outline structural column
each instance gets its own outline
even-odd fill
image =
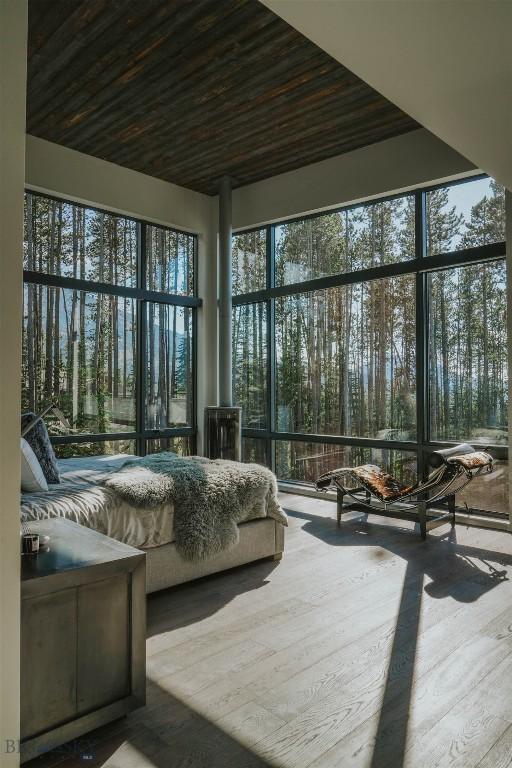
[[[219,406],[224,407],[229,407],[233,405],[232,381],[232,244],[232,196],[231,181],[229,177],[225,176],[220,180],[219,193],[219,335]]]
[[[225,175],[219,182],[219,216],[218,291],[218,317],[219,321],[218,344],[219,394],[219,405],[205,408],[205,455],[217,459],[241,460],[241,409],[233,406],[232,365],[232,196],[231,179]]]

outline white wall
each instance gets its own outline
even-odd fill
[[[510,149],[512,130],[512,47],[510,43],[512,24],[512,2],[504,0],[351,0],[263,0],[264,4],[411,116],[508,188],[512,188],[512,153]]]
[[[449,178],[474,171],[474,166],[454,150],[423,128],[410,133],[341,155],[235,190],[233,194],[233,227],[238,229],[344,204]]]
[[[1,0],[0,5],[0,766],[17,765],[19,755],[8,751],[9,740],[18,740],[19,734],[20,561],[19,516],[20,472],[20,388],[21,344],[24,151],[26,70],[27,0]]]
[[[210,197],[29,135],[26,136],[26,183],[29,187],[74,200],[193,232],[198,234],[198,293],[203,300],[203,307],[198,310],[198,368],[197,409],[200,450],[202,441],[203,410],[206,405],[216,404],[217,390],[217,369],[216,360],[217,338],[216,272],[216,239],[212,216],[215,209],[215,200]]]
[[[26,181],[27,185],[81,202],[94,204],[111,210],[136,216],[195,232],[203,232],[208,220],[211,199],[207,196],[155,178],[27,134],[26,141]]]

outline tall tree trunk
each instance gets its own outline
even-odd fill
[[[28,284],[25,288],[27,320],[26,325],[27,349],[27,407],[29,411],[37,411],[36,384],[36,379],[35,332],[35,325],[34,286]],[[35,270],[34,237],[34,220],[33,197],[29,192],[26,198],[27,255],[27,265],[29,270]]]
[[[156,404],[155,367],[155,306],[153,302],[148,302],[147,306],[148,310],[148,376],[147,399],[151,409],[151,428],[157,428],[164,425],[159,425]],[[153,280],[153,237],[151,232],[146,240],[147,266],[147,272],[150,289],[154,289]]]
[[[94,341],[93,372],[93,393],[96,398],[98,425],[104,422],[105,405],[104,398],[104,372],[103,367],[105,363],[104,356],[103,321],[103,298],[102,294],[98,294],[96,305],[95,332]],[[104,214],[100,212],[99,245],[99,281],[104,282],[104,255],[105,249]]]
[[[175,387],[176,375],[177,337],[176,339],[177,327],[177,307],[173,305],[172,328],[171,368],[171,385],[170,396],[171,398],[176,397],[176,391]],[[173,292],[177,294],[178,284],[178,270],[179,248],[179,242],[178,235],[175,235],[176,240],[175,247],[175,255],[173,287]],[[187,242],[187,250],[188,248],[188,240]]]
[[[78,387],[79,397],[78,401],[77,424],[78,427],[84,427],[85,425],[88,378],[85,321],[85,296],[81,293],[79,305],[79,354],[78,377]],[[80,279],[85,279],[86,226],[85,209],[80,209],[79,225],[80,227],[79,237],[80,251]]]
[[[445,288],[445,273],[439,273],[439,300],[440,318],[441,340],[442,374],[443,410],[443,426],[442,435],[447,438],[450,433],[450,397],[449,374],[448,339],[448,333],[446,309]]]
[[[56,401],[60,401],[60,308],[61,288],[55,288],[55,303],[54,310],[55,314],[53,344],[54,344],[53,361],[53,390]],[[59,276],[61,272],[62,237],[63,217],[62,203],[58,203],[58,210],[57,241],[55,258],[56,272]]]
[[[54,315],[55,289],[51,287],[47,287],[46,292],[47,302],[45,342],[45,374],[44,395],[46,400],[52,399],[53,377],[53,349]],[[55,274],[55,241],[56,219],[56,203],[50,202],[50,240],[48,258],[48,270],[50,274]]]
[[[482,419],[483,425],[487,428],[495,423],[495,418],[490,418],[489,408],[490,404],[489,391],[489,350],[488,327],[488,271],[486,265],[482,265],[482,323],[483,345],[483,377],[482,382],[483,386],[482,397]]]

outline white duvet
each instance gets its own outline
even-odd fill
[[[138,548],[150,548],[159,546],[173,541],[173,504],[169,503],[146,510],[133,507],[101,484],[109,474],[138,457],[121,454],[114,456],[84,457],[60,460],[59,465],[61,476],[61,484],[49,484],[47,492],[23,493],[21,499],[21,520],[25,522],[52,517],[64,517],[82,525],[89,527],[115,539]]]
[[[61,477],[61,484],[48,484],[48,492],[21,493],[21,520],[28,523],[32,520],[60,517],[66,518],[137,548],[151,548],[160,546],[174,541],[174,510],[172,502],[145,509],[133,506],[118,494],[102,484],[109,475],[139,457],[121,454],[114,456],[82,457],[58,461]],[[267,514],[268,498],[263,497],[256,501],[246,519],[266,518]]]

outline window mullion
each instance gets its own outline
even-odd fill
[[[426,289],[427,277],[424,272],[416,272],[416,279],[416,415],[418,454],[418,477],[423,477],[426,470],[422,447],[428,438],[428,428],[426,422],[426,416],[428,412],[427,358],[428,340],[428,322]],[[421,189],[415,192],[415,255],[417,262],[425,258],[426,254],[426,195]]]
[[[145,424],[146,378],[147,363],[146,354],[146,302],[142,300],[137,300],[137,351],[136,380],[136,420],[138,437],[137,442],[137,454],[146,455],[146,442],[144,436]],[[146,225],[141,223],[139,227],[139,238],[137,258],[137,287],[142,291],[146,286],[147,267],[146,260],[147,251],[146,246]]]
[[[275,376],[276,366],[275,321],[275,298],[268,298],[267,305],[268,320],[267,324],[268,340],[268,378],[267,382],[268,400],[268,426],[271,432],[274,432],[276,427],[276,394],[275,390],[276,382]],[[268,272],[267,287],[271,289],[275,284],[275,226],[272,225],[267,228],[267,256]],[[268,440],[267,445],[267,456],[269,457],[271,469],[275,472],[276,468],[275,463],[275,453],[272,442]]]

